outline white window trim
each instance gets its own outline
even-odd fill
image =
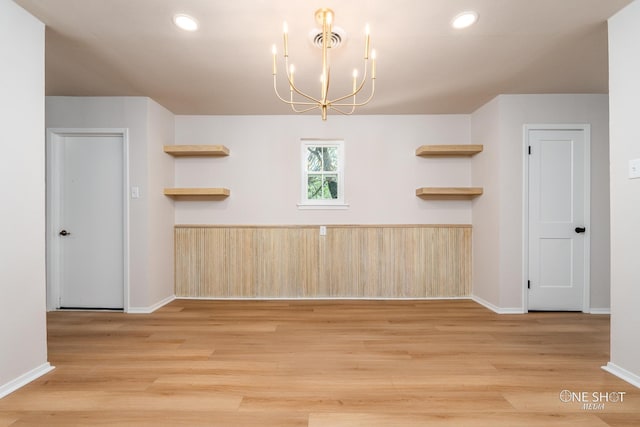
[[[337,139],[303,139],[301,141],[301,186],[300,201],[297,205],[299,209],[325,209],[329,210],[340,209],[348,209],[349,205],[345,201],[345,179],[344,175],[345,159],[344,141]],[[338,198],[334,200],[311,200],[307,199],[307,169],[306,165],[307,159],[307,146],[338,146],[338,159],[339,159],[337,171],[338,179]]]

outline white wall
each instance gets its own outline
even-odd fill
[[[487,297],[489,302],[503,309],[523,309],[523,211],[523,124],[541,124],[586,123],[591,124],[591,170],[592,174],[591,191],[591,309],[605,309],[609,308],[609,217],[607,207],[609,202],[608,179],[608,99],[606,95],[502,95],[472,115],[472,142],[487,143],[486,153],[479,154],[472,164],[473,185],[484,185],[487,198],[476,202],[473,214],[474,236],[474,258],[479,257],[474,267],[474,288]],[[489,120],[491,132],[488,139],[483,128],[482,120]],[[497,142],[488,140],[496,136],[495,127],[496,115],[499,125],[499,138]],[[494,236],[498,241],[498,249],[495,242],[478,236]],[[498,204],[487,203],[490,197],[497,197]],[[490,149],[499,150],[499,154],[489,154]],[[487,290],[495,286],[499,288],[497,301],[495,289]],[[495,176],[487,175],[491,171],[499,177],[496,183]],[[477,263],[483,259],[482,267]]]
[[[522,234],[523,162],[522,126],[528,123],[590,123],[592,132],[591,307],[605,310],[609,307],[608,162],[608,108],[606,95],[502,95],[471,115],[411,116],[333,116],[325,123],[316,116],[177,116],[174,121],[170,112],[146,98],[76,98],[52,97],[47,100],[47,127],[126,127],[130,129],[131,183],[140,187],[142,199],[132,200],[131,217],[131,298],[133,306],[150,306],[171,294],[172,240],[169,233],[171,212],[175,211],[175,224],[375,224],[474,223],[474,294],[494,306],[509,311],[523,310]],[[299,210],[296,204],[300,201],[300,138],[338,138],[346,140],[346,199],[350,206],[345,210]],[[474,201],[425,201],[415,196],[415,188],[423,186],[463,186],[482,185],[486,193]],[[172,126],[176,144],[225,144],[232,154],[222,158],[181,158],[174,160],[161,152],[161,145],[171,142]],[[163,187],[172,185],[183,187],[229,187],[232,196],[220,201],[172,201],[160,195]],[[421,158],[415,156],[415,149],[422,144],[465,144],[484,143],[486,151],[472,158]]]
[[[330,116],[325,123],[317,115],[307,116],[176,116],[175,144],[225,144],[230,150],[230,156],[222,158],[176,158],[175,174],[176,186],[228,187],[232,195],[223,201],[178,201],[175,206],[176,224],[378,224],[471,223],[471,201],[425,201],[415,196],[416,188],[426,186],[467,186],[470,182],[469,159],[438,159],[415,157],[415,149],[424,144],[469,144],[469,115],[415,116]],[[299,210],[296,205],[300,200],[300,138],[344,138],[346,163],[345,188],[346,202],[351,206],[346,210]]]
[[[474,186],[481,186],[484,190],[484,194],[473,201],[473,271],[473,285],[472,292],[475,297],[480,299],[484,302],[496,307],[500,307],[500,262],[496,258],[500,252],[499,237],[501,233],[500,214],[500,191],[498,191],[500,184],[500,106],[499,99],[495,98],[475,112],[471,117],[471,132],[472,144],[483,144],[483,152],[473,157],[472,164],[472,182]]]
[[[158,248],[157,237],[170,235],[172,223],[166,219],[173,216],[172,203],[159,197],[165,182],[170,182],[173,178],[170,164],[172,160],[162,152],[162,143],[171,142],[173,125],[170,113],[150,99],[142,97],[46,97],[46,128],[127,128],[129,137],[129,184],[140,188],[140,199],[130,199],[129,222],[130,284],[130,310],[136,311],[151,307],[173,294],[173,289],[167,291],[168,281],[173,281],[173,273],[167,270],[173,263],[173,253],[168,254],[172,239],[167,240]],[[158,281],[156,268],[169,276]]]
[[[152,100],[147,99],[148,108],[148,141],[147,145],[148,165],[148,183],[146,192],[148,220],[148,257],[147,264],[149,285],[149,293],[148,301],[157,303],[174,294],[174,241],[173,237],[174,211],[173,200],[163,195],[163,188],[172,186],[174,181],[174,159],[162,150],[163,145],[172,145],[174,140],[174,114]]]
[[[0,0],[0,79],[0,125],[2,129],[2,155],[0,159],[0,179],[2,183],[0,215],[0,222],[3,226],[0,249],[0,397],[50,369],[47,359],[45,288],[45,252],[44,121],[44,25],[9,0]]]
[[[640,387],[640,339],[638,339],[640,328],[640,269],[637,264],[640,257],[640,179],[629,180],[628,176],[629,160],[640,158],[640,132],[638,116],[640,109],[640,56],[637,51],[640,38],[640,1],[635,1],[609,20],[610,105],[611,135],[610,155],[611,163],[610,176],[611,192],[611,361],[608,366],[613,372]]]

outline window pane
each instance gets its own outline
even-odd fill
[[[327,199],[338,199],[338,178],[336,174],[332,174],[330,175],[325,175],[323,180],[324,198]]]
[[[309,175],[308,177],[307,194],[307,198],[311,200],[314,199],[323,199],[323,196],[322,192],[323,188],[322,183],[322,175]]]
[[[307,147],[307,171],[312,172],[336,172],[338,169],[338,147]]]
[[[344,203],[343,176],[343,161],[344,150],[342,141],[326,140],[318,140],[317,146],[311,141],[304,143],[302,151],[302,168],[303,172],[302,193],[302,204],[313,205],[331,205]]]
[[[338,151],[337,147],[324,147],[323,156],[324,166],[323,171],[333,172],[337,171],[338,163]]]
[[[308,147],[307,154],[307,170],[309,171],[318,172],[322,171],[322,147]]]

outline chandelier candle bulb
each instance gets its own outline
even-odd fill
[[[283,25],[284,48],[284,56],[287,57],[288,57],[288,26],[286,22],[284,22]]]
[[[273,74],[275,77],[276,73],[276,60],[277,50],[275,45],[272,46],[273,65]]]
[[[366,41],[365,44],[365,54],[364,58],[367,59],[369,58],[370,38],[370,28],[368,23],[365,28]]]

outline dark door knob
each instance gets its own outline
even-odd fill
[[[576,227],[575,230],[576,233],[584,233],[586,230],[586,228],[584,227]]]
[[[67,236],[71,234],[71,233],[63,229],[59,233],[60,236]]]

